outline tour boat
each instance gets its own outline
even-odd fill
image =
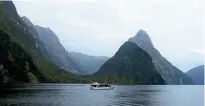
[[[104,83],[106,84],[100,84],[97,82],[95,82],[91,84],[90,87],[91,90],[109,90],[114,89],[114,86],[112,86],[108,84]]]

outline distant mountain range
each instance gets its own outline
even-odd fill
[[[114,82],[120,84],[192,84],[192,79],[174,66],[160,54],[158,50],[154,47],[152,42],[147,33],[143,30],[139,30],[137,34],[124,43],[119,49],[113,57],[97,56],[90,56],[85,54],[68,51],[63,47],[55,33],[49,28],[45,28],[38,25],[34,25],[28,18],[19,16],[14,5],[12,1],[0,1],[0,47],[0,82],[23,82],[36,83],[40,82],[77,83],[87,83],[91,81],[97,81],[102,82],[106,81],[110,83]]]
[[[72,52],[68,52],[68,55],[72,57],[73,60],[77,63],[78,63],[79,66],[83,69],[84,69],[86,75],[92,74],[98,71],[101,66],[109,59],[109,57],[103,56],[92,56],[80,53]]]
[[[204,85],[204,65],[203,65],[196,67],[192,69],[191,69],[185,73],[187,75],[191,77],[194,83],[194,84],[199,85]]]

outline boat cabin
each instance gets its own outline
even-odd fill
[[[90,85],[93,87],[112,87],[108,84],[100,84],[96,82],[94,82],[94,83]]]

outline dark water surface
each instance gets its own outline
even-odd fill
[[[145,85],[125,86],[117,86],[112,90],[90,90],[89,85],[83,84],[37,84],[33,85],[20,85],[15,88],[4,91],[4,94],[0,93],[0,106],[4,106],[9,105],[16,106],[204,106],[204,86],[181,86],[173,85],[155,86],[151,85],[143,86]]]

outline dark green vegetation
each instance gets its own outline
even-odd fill
[[[202,65],[197,67],[196,67],[186,72],[185,74],[192,78],[192,79],[194,83],[194,84],[199,85],[204,85],[204,65]]]
[[[37,68],[33,63],[32,59],[28,54],[28,53],[23,50],[18,44],[14,43],[6,33],[1,30],[0,31],[0,64],[4,66],[2,68],[9,70],[4,72],[3,71],[2,69],[2,73],[5,73],[4,75],[2,74],[1,79],[2,77],[1,82],[7,82],[5,81],[16,82],[30,82],[37,83],[39,78],[39,81],[45,81],[45,77],[43,75]]]
[[[113,57],[106,62],[104,64],[99,70],[99,71],[94,74],[94,78],[98,79],[99,82],[103,82],[105,81],[110,83],[115,82],[113,83],[126,84],[165,84],[164,80],[163,79],[159,73],[156,70],[152,62],[152,60],[150,56],[144,51],[140,48],[134,43],[127,41],[122,45]]]
[[[41,48],[38,46],[43,44],[40,42],[37,36],[37,32],[31,27],[23,21],[19,15],[18,15],[14,5],[11,1],[0,1],[0,29],[4,31],[6,33],[2,38],[3,42],[5,38],[10,40],[3,45],[9,45],[10,48],[5,49],[5,55],[9,53],[14,53],[8,59],[6,63],[5,68],[8,68],[8,72],[13,72],[9,74],[16,76],[15,81],[29,82],[29,79],[34,79],[39,81],[40,82],[65,82],[72,83],[79,82],[77,83],[88,82],[84,78],[74,75],[69,72],[62,69],[58,67],[43,57],[42,50],[45,48]],[[31,69],[27,72],[31,72],[32,73],[28,73],[20,69],[24,69],[23,67],[27,65],[29,62],[30,68]],[[18,61],[11,62],[9,61],[14,61],[11,59],[18,59]],[[17,69],[13,69],[17,67],[22,67],[18,69],[20,70],[20,73]],[[21,57],[21,55],[26,55],[23,59],[19,57]],[[10,43],[8,42],[16,42],[14,43]],[[17,45],[13,47],[16,43],[18,46]],[[9,68],[7,67],[12,67],[13,68]],[[6,57],[5,60],[3,61],[6,61]],[[28,55],[29,53],[30,57]]]

